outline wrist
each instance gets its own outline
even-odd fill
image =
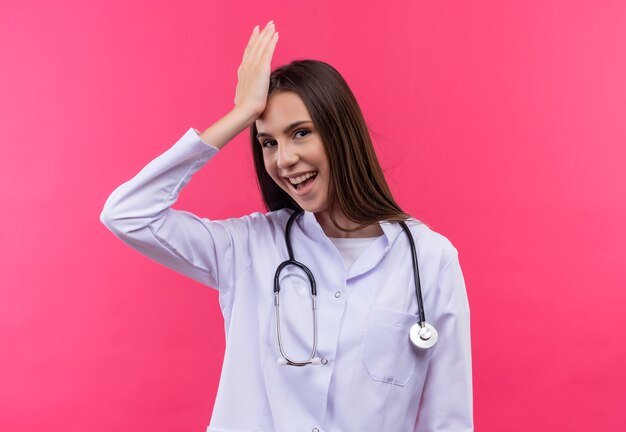
[[[240,106],[236,106],[230,111],[229,115],[237,119],[239,123],[243,124],[247,128],[251,126],[254,122],[260,115],[261,113],[257,110],[248,107]]]

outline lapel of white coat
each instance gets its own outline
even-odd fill
[[[373,269],[384,257],[402,231],[402,229],[397,222],[390,222],[384,221],[379,223],[383,231],[384,235],[376,239],[361,255],[350,268],[347,277],[348,280],[361,275]],[[307,211],[304,215],[305,227],[308,236],[320,240],[324,237],[326,242],[332,244],[323,231],[313,213]]]

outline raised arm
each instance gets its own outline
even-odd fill
[[[114,190],[108,198],[100,215],[100,221],[125,243],[141,253],[203,284],[220,289],[225,288],[245,268],[248,233],[248,219],[244,218],[219,221],[211,221],[188,212],[171,208],[178,198],[180,192],[196,172],[200,169],[225,145],[253,122],[264,110],[268,94],[271,57],[278,38],[273,22],[269,22],[261,33],[257,27],[253,30],[238,71],[238,81],[234,108],[202,133],[190,128],[171,148],[144,167],[137,175]]]
[[[232,112],[215,123],[200,134],[200,138],[206,143],[220,149],[242,131],[250,126],[264,111],[267,101],[271,68],[271,60],[278,38],[274,23],[270,20],[263,31],[259,33],[259,27],[255,26],[243,56],[242,61],[238,69],[238,82],[234,101],[235,107]]]

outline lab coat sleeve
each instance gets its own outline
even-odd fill
[[[437,290],[437,304],[443,306],[441,311],[433,320],[439,334],[439,340],[433,352],[425,382],[416,423],[415,432],[466,432],[473,431],[473,407],[470,329],[470,314],[467,294],[464,279],[459,262],[457,250],[450,244],[446,254],[448,259],[443,259]]]
[[[172,147],[145,166],[139,173],[113,191],[106,201],[99,220],[121,240],[129,246],[152,259],[203,284],[223,291],[232,284],[241,270],[245,269],[248,264],[247,250],[248,228],[245,218],[214,221],[199,217],[189,212],[172,208],[182,190],[196,172],[206,164],[220,149],[206,144],[200,139],[197,129],[190,128]]]

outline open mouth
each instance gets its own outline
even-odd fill
[[[289,178],[288,180],[292,188],[299,191],[305,188],[314,181],[318,173],[319,172],[311,172],[299,177],[293,178]]]

